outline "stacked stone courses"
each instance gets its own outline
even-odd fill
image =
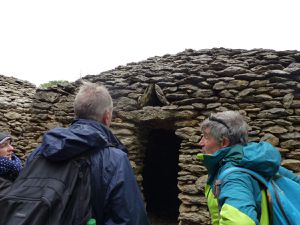
[[[161,57],[153,57],[141,62],[131,63],[97,75],[89,75],[73,83],[48,89],[37,89],[31,84],[11,78],[0,76],[1,82],[0,86],[1,122],[2,127],[11,132],[15,137],[17,152],[23,159],[40,143],[43,133],[50,128],[69,125],[73,119],[73,100],[82,80],[103,84],[110,90],[114,103],[114,119],[112,125],[112,130],[117,136],[129,149],[129,157],[138,182],[142,189],[142,174],[147,142],[147,135],[151,129],[165,129],[172,130],[181,141],[179,152],[178,195],[181,202],[178,220],[179,225],[210,224],[204,193],[204,187],[207,172],[204,166],[194,156],[202,150],[198,145],[200,138],[199,124],[211,113],[227,110],[238,110],[246,119],[250,127],[250,140],[255,141],[268,141],[279,149],[283,157],[282,165],[300,174],[300,51],[278,51],[263,49],[248,50],[216,48],[196,51],[188,49],[175,55],[165,55]]]
[[[15,151],[24,161],[26,153],[36,146],[36,141],[37,135],[40,135],[40,133],[36,134],[32,129],[35,125],[31,125],[31,113],[33,98],[36,88],[34,85],[26,81],[24,81],[11,77],[7,77],[0,74],[0,130],[3,131],[10,132],[13,138],[13,146],[15,147]]]

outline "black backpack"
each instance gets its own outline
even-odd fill
[[[48,160],[42,155],[38,155],[32,161],[21,173],[11,186],[10,189],[3,194],[0,194],[0,206],[1,212],[0,221],[0,225],[85,225],[88,220],[91,216],[91,208],[90,199],[91,195],[90,172],[90,165],[89,156],[79,156],[68,161],[52,162]]]
[[[7,178],[0,177],[0,193],[2,194],[6,193],[9,189],[12,183],[10,180],[6,179]]]

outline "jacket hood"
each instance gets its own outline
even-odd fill
[[[104,148],[109,146],[113,146],[127,152],[126,148],[121,143],[111,132],[110,130],[99,122],[92,120],[82,119],[78,119],[73,122],[70,127],[66,128],[55,128],[49,131],[43,136],[43,140],[41,146],[39,146],[40,151],[44,156],[50,160],[55,161],[60,161],[67,160],[85,152],[91,151],[91,150]]]
[[[208,170],[209,175],[208,182],[212,181],[219,172],[220,169],[225,169],[229,167],[234,166],[243,167],[254,171],[258,173],[264,177],[268,179],[275,175],[278,171],[280,166],[281,158],[279,151],[275,148],[268,142],[261,142],[257,143],[251,142],[246,145],[236,145],[221,149],[211,155],[202,154],[198,154],[197,157],[198,159],[202,159],[204,164]]]

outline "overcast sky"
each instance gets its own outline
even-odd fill
[[[58,0],[45,1],[41,0],[0,0],[0,74],[27,80],[37,85],[53,80],[63,80],[74,81],[88,74],[96,74],[132,62],[137,62],[155,56],[161,56],[168,53],[175,54],[188,48],[197,50],[216,47],[251,49],[256,48],[263,48],[279,50],[300,50],[300,19],[299,15],[300,5],[298,0],[184,0],[151,0],[147,1],[139,0],[102,0],[94,1],[84,0],[80,1]]]

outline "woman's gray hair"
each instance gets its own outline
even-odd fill
[[[210,133],[211,136],[220,143],[222,142],[223,138],[228,138],[230,142],[230,145],[241,144],[246,144],[248,141],[248,125],[238,111],[223,111],[225,112],[220,112],[213,114],[208,118],[201,123],[200,127],[202,132],[209,127]]]
[[[78,118],[89,119],[93,119],[99,121],[103,118],[104,113],[108,111],[112,111],[113,107],[113,104],[112,99],[107,89],[102,85],[97,84],[88,82],[84,82],[76,96],[74,102],[74,107],[75,117]]]

